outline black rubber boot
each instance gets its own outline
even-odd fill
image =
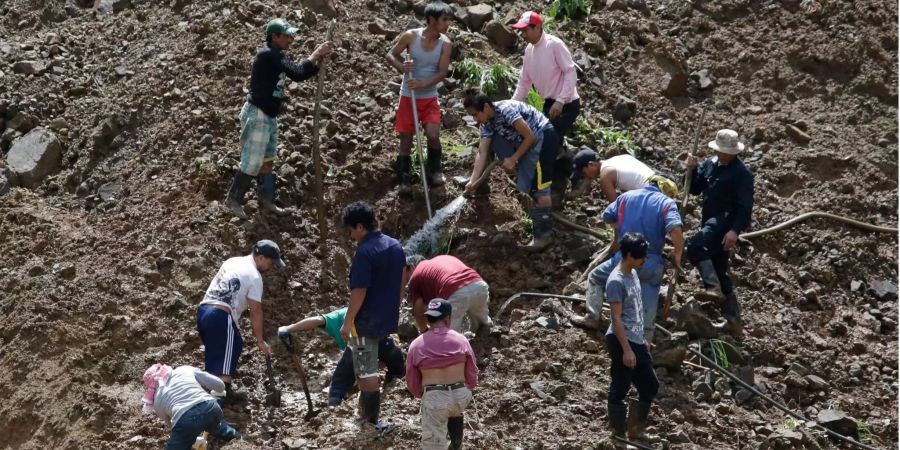
[[[743,326],[741,316],[741,308],[735,293],[732,291],[725,296],[725,300],[722,309],[722,316],[726,319],[725,330],[736,337],[741,337],[743,334]]]
[[[702,300],[713,301],[720,305],[724,302],[725,297],[721,289],[721,284],[716,273],[715,268],[711,260],[706,259],[699,262],[696,266],[703,282],[705,286],[704,290],[697,293],[698,298]]]
[[[538,252],[542,251],[548,247],[552,242],[553,227],[552,208],[548,207],[534,207],[531,212],[533,235],[533,239],[527,246],[528,251]]]
[[[626,433],[627,406],[623,405],[608,404],[608,417],[610,428],[614,435],[617,436],[624,437]]]
[[[246,218],[246,215],[241,205],[244,197],[253,179],[252,176],[238,170],[236,173],[226,198],[226,206],[231,213],[237,217],[242,218]]]
[[[627,435],[629,440],[641,440],[646,441],[648,437],[644,434],[647,424],[651,403],[632,399],[629,404],[627,427]]]
[[[236,390],[233,388],[233,384],[229,382],[230,383],[225,383],[226,389],[225,404],[233,404],[245,402],[248,398],[248,393],[243,390]]]
[[[464,429],[464,419],[462,415],[455,417],[450,417],[448,420],[448,435],[450,442],[449,450],[461,450],[462,446]]]
[[[362,414],[361,421],[364,422],[368,422],[372,424],[377,424],[380,412],[380,391],[360,391],[360,409]]]
[[[429,185],[433,187],[438,187],[445,184],[445,178],[442,171],[442,151],[440,147],[433,148],[429,147],[427,151],[428,155],[427,164],[427,173]]]
[[[261,174],[257,177],[259,192],[259,196],[262,209],[264,209],[277,215],[283,215],[287,214],[287,210],[279,207],[275,204],[276,188],[276,184],[277,178],[275,174],[270,172],[271,173]]]
[[[403,192],[408,192],[412,189],[411,170],[412,159],[411,155],[398,155],[395,167],[395,174],[397,181],[399,184],[399,189]]]

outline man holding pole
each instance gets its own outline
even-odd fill
[[[240,165],[227,195],[226,206],[232,214],[240,218],[247,218],[241,204],[253,178],[257,179],[261,208],[282,216],[286,211],[275,204],[276,177],[272,170],[277,148],[278,127],[276,118],[282,106],[286,78],[299,82],[317,75],[319,63],[333,52],[332,42],[324,42],[306,59],[299,63],[293,61],[284,53],[293,41],[297,28],[291,26],[286,20],[278,18],[268,22],[266,26],[266,46],[259,51],[253,60],[249,93],[240,113],[241,132],[240,141],[242,150]]]
[[[437,84],[444,80],[448,74],[452,45],[446,33],[454,11],[444,2],[431,2],[425,6],[426,27],[405,31],[386,57],[388,63],[404,75],[400,90],[400,100],[396,112],[395,129],[399,134],[400,141],[399,154],[396,161],[396,177],[402,191],[408,191],[411,187],[411,175],[413,134],[416,130],[415,115],[424,128],[427,142],[427,170],[423,175],[433,187],[444,184],[441,161],[442,155],[440,138],[441,112],[437,97]],[[405,61],[402,55],[406,51],[411,59]],[[413,98],[415,98],[415,111],[413,111]]]

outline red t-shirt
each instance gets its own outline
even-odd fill
[[[410,296],[410,301],[421,299],[427,302],[435,298],[447,299],[459,289],[482,279],[479,274],[456,257],[448,255],[440,255],[431,259],[425,260],[417,265],[408,281],[408,288]]]

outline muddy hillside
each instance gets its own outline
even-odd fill
[[[6,0],[0,3],[0,318],[0,449],[162,449],[169,431],[159,418],[140,415],[141,373],[154,362],[203,366],[203,354],[195,323],[196,306],[221,263],[266,237],[281,244],[288,270],[264,276],[265,333],[275,351],[275,380],[285,393],[282,407],[265,405],[265,366],[246,321],[241,325],[246,343],[237,384],[250,389],[250,401],[224,411],[245,438],[224,448],[417,448],[419,436],[418,404],[399,382],[385,388],[381,417],[401,426],[384,440],[374,440],[354,426],[356,400],[325,410],[325,388],[340,353],[323,333],[300,334],[300,353],[310,377],[313,400],[324,412],[306,422],[306,404],[289,355],[276,336],[276,327],[346,304],[348,270],[355,246],[338,223],[342,206],[359,198],[375,204],[385,233],[406,240],[428,219],[420,188],[411,199],[399,197],[390,181],[398,141],[392,127],[400,77],[383,59],[397,33],[422,23],[424,3],[405,0],[209,0]],[[578,85],[583,114],[569,147],[589,146],[608,156],[629,150],[652,167],[680,175],[701,116],[700,143],[710,141],[720,127],[736,129],[748,148],[741,157],[756,176],[752,231],[772,226],[805,212],[823,211],[890,228],[898,224],[897,4],[887,1],[783,0],[654,1],[594,0],[587,16],[556,19],[548,28],[567,43],[581,69]],[[695,345],[789,408],[879,448],[898,448],[897,234],[871,232],[827,219],[814,219],[740,243],[731,266],[746,324],[742,340],[718,333],[710,324],[721,319],[716,308],[692,298],[700,283],[693,268],[677,289],[667,328],[682,330],[673,342],[658,336],[659,368],[662,389],[650,417],[655,449],[829,449],[835,442],[707,368],[684,348]],[[569,315],[584,312],[580,303],[557,299],[522,299],[511,305],[488,334],[474,338],[482,379],[465,419],[468,448],[607,448],[605,420],[609,362],[602,336],[571,326]],[[519,248],[530,237],[529,205],[499,170],[490,179],[490,195],[468,201],[445,229],[435,251],[450,252],[476,269],[490,285],[493,316],[506,298],[520,291],[584,295],[581,275],[612,235],[599,225],[606,202],[597,191],[567,203],[560,213],[599,232],[589,235],[558,225],[555,246],[536,257]],[[289,84],[278,149],[279,203],[296,208],[287,218],[260,211],[255,191],[248,196],[248,220],[233,219],[221,206],[240,157],[238,113],[248,90],[251,59],[263,41],[263,24],[283,16],[301,29],[290,53],[298,58],[309,54],[335,19],[336,54],[329,67],[323,95],[322,143],[328,230],[318,229],[312,149],[314,81]],[[517,77],[525,43],[507,28],[525,9],[548,10],[544,1],[452,2],[458,16],[448,33],[455,45],[450,77],[441,88],[448,184],[430,194],[436,208],[448,204],[463,191],[456,178],[469,176],[477,133],[466,120],[459,95],[478,67],[510,66]],[[29,173],[13,172],[18,152],[41,157]],[[700,208],[693,197],[685,223],[688,236],[697,229]],[[401,346],[410,344],[408,305],[404,304]]]

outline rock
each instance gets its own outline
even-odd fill
[[[110,182],[102,185],[98,190],[98,194],[103,201],[115,201],[119,200],[124,197],[124,186],[120,183],[114,182]]]
[[[113,116],[105,120],[99,125],[95,129],[92,135],[93,144],[93,148],[96,153],[103,154],[115,149],[117,144],[116,139],[122,131],[122,123],[117,117]]]
[[[410,322],[402,321],[399,325],[397,334],[400,339],[405,342],[412,342],[419,334],[418,330],[414,324]]]
[[[803,144],[807,143],[812,139],[809,135],[796,126],[788,123],[785,127],[787,134],[797,142]]]
[[[27,133],[36,127],[38,123],[38,119],[30,114],[24,113],[17,113],[12,119],[7,122],[6,127],[21,133]]]
[[[8,179],[4,174],[0,174],[0,197],[7,194],[10,190],[11,189],[11,185]]]
[[[713,389],[711,385],[705,381],[703,377],[702,377],[696,381],[692,384],[692,391],[695,398],[700,401],[709,399],[712,395]]]
[[[605,3],[605,8],[609,10],[618,10],[623,11],[627,10],[628,6],[627,2],[624,0],[607,0],[603,3]]]
[[[553,400],[553,398],[550,394],[546,393],[546,388],[545,383],[538,381],[529,383],[529,387],[534,390],[538,397],[544,400]]]
[[[671,98],[680,97],[684,95],[687,89],[688,75],[683,72],[668,73],[668,71],[663,77],[661,81],[661,90],[664,96]]]
[[[829,429],[837,433],[854,438],[854,439],[858,438],[858,427],[856,422],[841,411],[833,409],[821,410],[817,415],[817,422]]]
[[[816,375],[806,375],[805,379],[810,389],[817,391],[826,390],[829,386],[828,382]]]
[[[674,369],[680,367],[686,355],[688,339],[688,333],[681,331],[675,331],[670,338],[659,343],[653,350],[653,362],[655,366],[664,367]]]
[[[323,15],[330,18],[334,18],[338,16],[338,13],[334,5],[332,0],[301,0],[301,4],[306,8],[313,12],[313,13]]]
[[[737,405],[741,405],[747,402],[752,399],[756,395],[751,391],[744,388],[739,388],[733,396]]]
[[[71,264],[68,264],[63,266],[58,269],[57,273],[62,279],[70,280],[74,278],[76,274],[76,270],[75,266]]]
[[[715,77],[711,75],[708,69],[703,69],[698,71],[691,73],[691,77],[697,82],[699,89],[704,90],[714,86],[715,81]]]
[[[898,300],[898,289],[896,284],[888,280],[877,280],[869,283],[868,293],[880,301],[888,301],[892,302]]]
[[[492,20],[484,26],[483,34],[488,38],[488,40],[499,48],[506,51],[514,49],[518,39],[515,33],[499,21]]]
[[[622,123],[627,123],[634,114],[636,110],[637,104],[635,101],[622,95],[619,95],[616,103],[611,114],[615,120]]]
[[[62,154],[62,147],[55,134],[45,128],[36,128],[15,142],[7,155],[7,166],[9,170],[11,184],[30,188],[36,188],[45,177],[59,168]]]
[[[46,71],[48,67],[45,63],[38,61],[33,61],[28,60],[16,62],[13,66],[13,72],[16,73],[28,75],[29,74],[40,74]]]
[[[455,111],[451,110],[446,110],[442,115],[442,125],[444,129],[454,129],[464,125],[464,122],[461,115]]]
[[[468,12],[465,6],[458,4],[451,5],[454,11],[453,15],[455,20],[461,24],[468,27],[467,23],[468,19]]]
[[[212,146],[214,139],[213,135],[207,133],[201,138],[200,143],[200,144],[208,147]]]
[[[70,126],[66,120],[61,117],[59,117],[52,120],[49,124],[49,128],[57,132],[61,130],[70,128]]]
[[[475,5],[466,8],[466,12],[465,23],[470,31],[480,32],[485,24],[493,18],[493,7],[484,3]]]
[[[175,260],[169,257],[161,257],[157,259],[156,264],[157,270],[163,273],[170,273],[174,266]]]
[[[119,12],[127,8],[132,7],[132,0],[95,0],[94,5],[94,9],[99,13]]]
[[[382,19],[376,19],[368,24],[368,28],[369,32],[373,34],[378,35],[385,36],[387,39],[392,40],[397,37],[400,33],[399,31],[389,29],[387,25]]]
[[[708,339],[718,337],[718,332],[714,323],[702,312],[702,308],[694,301],[689,301],[677,310],[673,310],[672,316],[676,321],[675,329],[679,330],[686,331],[691,339]]]
[[[306,439],[298,438],[286,438],[281,441],[282,450],[304,450],[309,448],[309,444]]]
[[[550,317],[542,316],[535,319],[535,324],[543,328],[557,330],[559,327],[559,323],[555,316]]]
[[[852,280],[850,284],[850,288],[851,292],[859,292],[862,290],[863,282],[859,280]]]

